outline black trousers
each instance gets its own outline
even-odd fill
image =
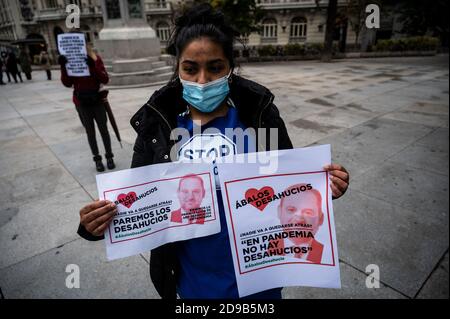
[[[102,138],[105,149],[105,158],[112,158],[113,156],[110,137],[107,126],[107,116],[105,108],[102,103],[88,104],[84,104],[80,103],[80,104],[77,108],[80,118],[85,129],[88,137],[88,141],[93,155],[95,160],[100,159],[98,146],[96,141],[95,126],[94,121],[96,122]]]
[[[20,82],[23,82],[21,75],[21,73],[20,72],[14,73],[15,72],[10,72],[11,75],[15,82],[16,83],[18,83],[17,76],[20,80]]]

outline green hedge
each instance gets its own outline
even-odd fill
[[[258,55],[262,57],[269,56],[275,56],[277,52],[277,48],[271,45],[266,45],[258,48]]]
[[[376,45],[370,46],[368,49],[369,52],[388,52],[411,51],[434,51],[438,49],[440,42],[438,38],[421,36],[423,37],[412,37],[396,39],[383,40],[379,40]],[[324,46],[323,43],[293,43],[282,46],[266,45],[257,48],[258,57],[294,56],[309,57],[320,56]],[[333,43],[333,55],[339,51],[337,43]],[[351,49],[351,43],[347,48]],[[235,55],[240,57],[240,54]]]
[[[385,51],[432,51],[437,49],[440,43],[439,38],[421,36],[423,37],[412,37],[396,39],[381,40],[377,41],[377,44],[372,47],[372,51],[380,52]]]
[[[309,56],[320,55],[324,47],[323,43],[309,43],[305,44],[296,43],[292,44],[288,44],[283,46],[277,46],[282,48],[282,55],[287,56]],[[277,47],[272,45],[265,45],[267,46],[262,46],[258,48],[258,53],[260,57],[277,56]],[[337,44],[333,44],[333,51],[334,53],[338,51]]]

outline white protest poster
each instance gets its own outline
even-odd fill
[[[206,163],[191,164],[187,163],[164,163],[98,175],[96,176],[99,198],[109,200],[117,204],[118,212],[105,232],[107,259],[112,260],[142,253],[167,243],[210,235],[220,232],[220,219],[217,204],[214,176],[211,165]]]
[[[62,34],[58,34],[57,38],[58,46],[58,50],[60,54],[65,56],[67,59],[66,69],[69,76],[79,77],[88,76],[90,75],[89,68],[85,60],[87,56],[86,45],[84,35],[83,33],[64,33]]]
[[[308,148],[237,155],[218,159],[217,163],[235,271],[240,297],[277,287],[298,286],[340,288],[340,275],[331,192],[328,173],[322,167],[331,163],[331,153],[329,144]]]

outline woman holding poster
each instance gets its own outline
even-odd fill
[[[176,27],[168,46],[168,52],[176,57],[177,64],[173,78],[167,85],[156,91],[147,103],[132,117],[131,122],[138,135],[134,149],[132,167],[136,167],[179,160],[184,160],[240,153],[253,152],[261,145],[264,150],[287,149],[293,148],[284,123],[277,108],[273,103],[274,96],[268,89],[256,83],[233,74],[235,63],[233,55],[233,44],[238,34],[226,21],[223,14],[213,10],[209,4],[200,4],[176,20]],[[182,298],[239,298],[222,199],[221,189],[216,185],[222,232],[214,235],[167,244],[152,250],[150,262],[150,274],[155,287],[162,298],[175,298],[177,294]],[[113,203],[106,201],[96,201],[80,209],[80,225],[78,233],[87,240],[99,240],[115,214],[116,209]],[[341,165],[331,164],[325,168],[331,176],[333,198],[340,198],[347,190],[349,179],[347,171]],[[255,136],[246,139],[244,145],[236,145],[235,138],[227,136],[228,131],[241,132],[250,128],[254,130]],[[257,293],[248,297],[258,299],[281,298],[281,287]],[[174,129],[183,129],[189,135],[183,140],[171,141],[171,134]],[[265,141],[263,135],[270,136]]]
[[[95,53],[90,43],[86,45],[87,52],[86,63],[89,71],[87,76],[70,76],[67,68],[68,60],[66,56],[60,55],[58,61],[61,67],[61,80],[64,86],[69,87],[74,87],[73,100],[82,123],[87,133],[88,141],[98,173],[105,170],[97,143],[95,129],[95,123],[96,123],[102,138],[105,150],[105,155],[108,169],[115,169],[115,164],[113,158],[110,136],[108,131],[107,122],[107,113],[99,91],[102,84],[107,84],[109,80],[108,74],[100,56]]]

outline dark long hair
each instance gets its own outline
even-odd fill
[[[175,80],[178,76],[179,61],[181,54],[187,45],[191,42],[202,37],[207,37],[212,41],[222,46],[225,56],[228,60],[232,70],[236,65],[233,52],[233,44],[240,34],[227,21],[223,13],[218,10],[214,10],[208,3],[202,3],[191,8],[185,14],[175,19],[175,28],[169,40],[167,48],[167,53],[175,57],[176,60],[174,72],[170,81]]]

